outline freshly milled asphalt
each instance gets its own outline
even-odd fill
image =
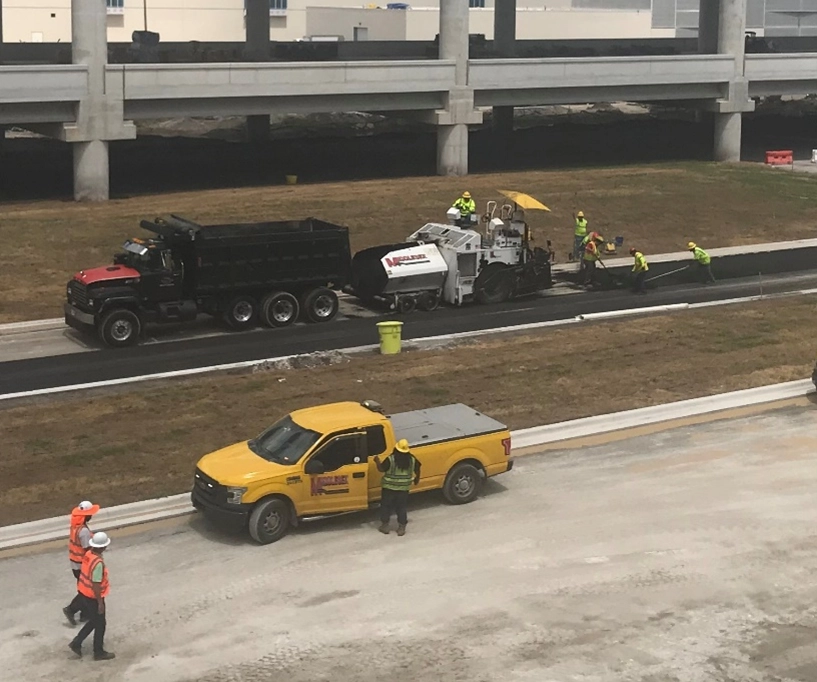
[[[257,360],[284,355],[348,348],[377,342],[376,317],[340,320],[320,325],[298,325],[286,329],[220,334],[165,343],[148,344],[120,350],[105,349],[89,352],[0,362],[0,394],[93,382],[228,363]],[[711,286],[684,285],[658,289],[645,296],[636,296],[625,290],[563,295],[544,295],[496,305],[469,305],[459,308],[442,308],[431,313],[414,313],[404,318],[403,336],[404,340],[507,326],[571,318],[577,315],[659,305],[704,302],[760,294],[758,277],[719,282]],[[817,271],[763,278],[763,295],[817,287]]]

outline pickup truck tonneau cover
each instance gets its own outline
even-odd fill
[[[389,417],[397,440],[405,438],[411,447],[415,447],[448,441],[468,438],[506,430],[507,426],[463,404],[454,404],[445,406],[390,415]]]

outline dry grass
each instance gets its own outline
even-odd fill
[[[190,483],[193,466],[202,454],[254,435],[286,411],[319,403],[372,398],[393,412],[463,401],[517,428],[594,415],[806,377],[812,368],[814,343],[811,326],[794,322],[813,319],[816,301],[804,298],[796,302],[769,302],[553,330],[519,336],[494,336],[454,349],[412,352],[396,357],[356,357],[347,363],[321,368],[192,379],[170,383],[133,386],[122,392],[91,395],[84,393],[52,398],[46,403],[0,409],[0,430],[5,438],[0,468],[0,520],[8,524],[62,513],[84,497],[109,505],[184,491]],[[587,356],[592,352],[597,359],[588,364]]]
[[[443,220],[445,210],[464,188],[476,196],[481,211],[488,199],[497,199],[497,189],[516,189],[537,196],[553,210],[550,214],[529,214],[538,240],[552,239],[562,259],[571,245],[571,212],[583,208],[593,227],[612,237],[618,235],[652,253],[680,250],[690,237],[707,246],[724,246],[813,236],[817,215],[817,178],[746,165],[738,166],[687,163],[637,167],[476,175],[465,179],[434,177],[348,183],[266,187],[145,196],[113,201],[100,205],[82,205],[55,201],[1,205],[0,222],[0,322],[60,316],[65,282],[78,269],[108,262],[124,237],[141,231],[138,220],[172,212],[203,222],[217,221],[301,218],[310,215],[351,227],[354,250],[375,244],[401,240],[428,220]]]

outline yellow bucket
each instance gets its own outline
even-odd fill
[[[285,179],[287,185],[296,185],[297,183],[298,176],[296,175],[287,175],[286,174]]]
[[[380,354],[399,354],[401,351],[401,329],[404,323],[400,321],[385,321],[377,323],[380,340]]]

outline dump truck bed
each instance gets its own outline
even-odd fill
[[[389,417],[397,440],[405,438],[412,448],[438,443],[463,439],[505,431],[507,426],[464,404],[453,404],[445,406],[395,414]]]

